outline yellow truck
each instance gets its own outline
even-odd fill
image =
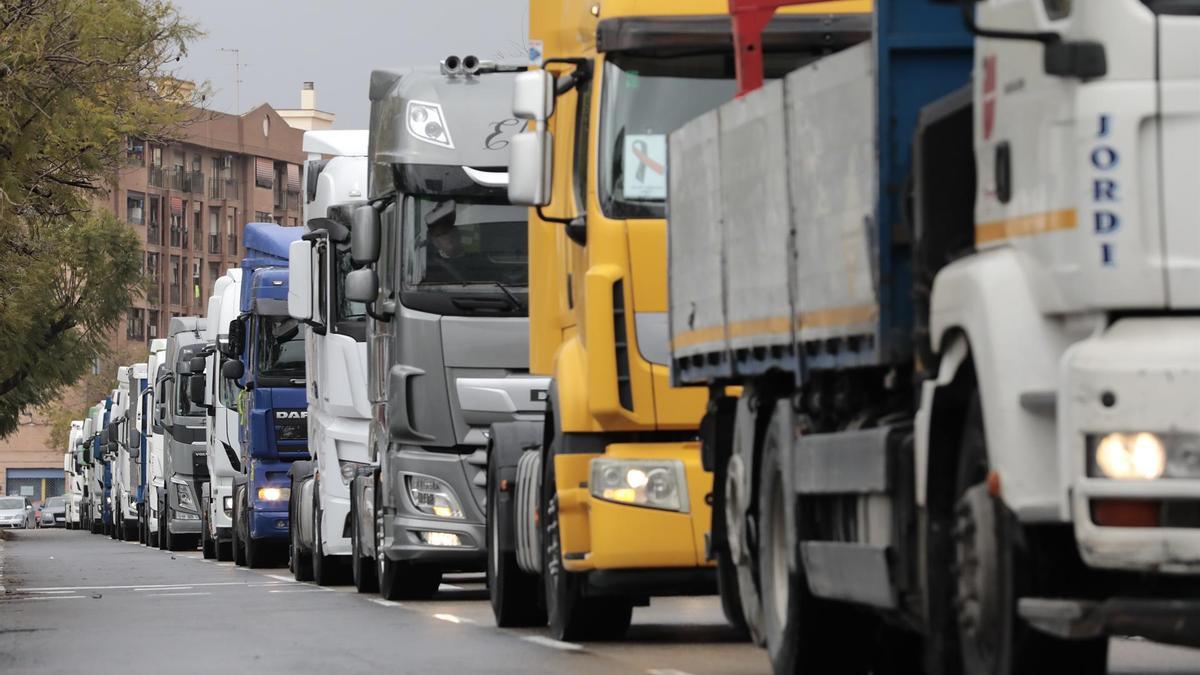
[[[728,555],[720,532],[713,532],[714,477],[702,459],[699,428],[708,398],[704,388],[672,388],[669,370],[665,216],[667,135],[686,122],[732,98],[735,90],[730,22],[725,1],[622,0],[590,1],[530,0],[530,51],[536,67],[516,78],[513,114],[530,126],[511,141],[509,200],[534,207],[529,220],[530,371],[552,377],[546,419],[498,424],[491,429],[487,480],[488,578],[494,612],[500,626],[548,624],[557,640],[621,636],[630,623],[632,608],[656,596],[715,592],[719,559]],[[781,12],[765,30],[762,44],[767,77],[777,77],[836,47],[835,40],[863,40],[870,32],[870,2],[859,0]],[[743,624],[732,565],[720,565],[723,604],[732,623]]]

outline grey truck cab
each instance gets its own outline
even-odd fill
[[[159,495],[159,547],[171,550],[193,549],[198,547],[200,535],[199,483],[208,478],[205,418],[205,410],[188,397],[188,380],[192,377],[191,360],[205,348],[204,321],[202,317],[175,317],[170,320],[165,363],[156,385],[155,421],[161,425],[163,437],[163,479],[165,489]]]
[[[437,591],[442,572],[483,570],[486,550],[484,507],[488,428],[492,423],[542,417],[548,384],[546,378],[529,376],[528,319],[527,210],[508,203],[507,145],[521,125],[511,117],[513,73],[473,59],[450,57],[439,69],[376,70],[372,73],[368,205],[355,209],[351,256],[364,267],[347,275],[347,297],[368,302],[368,388],[373,410],[368,446],[378,470],[355,479],[351,492],[352,565],[360,591],[378,584],[381,595],[391,599],[428,596]]]

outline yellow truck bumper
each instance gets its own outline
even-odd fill
[[[565,569],[575,572],[610,569],[689,568],[713,566],[706,558],[705,536],[711,527],[712,474],[702,470],[698,442],[681,443],[620,443],[607,446],[605,454],[571,454],[555,456],[555,470],[559,501],[559,523]],[[688,512],[668,511],[613,502],[592,496],[588,487],[592,459],[600,457],[652,460],[678,460],[685,466]]]

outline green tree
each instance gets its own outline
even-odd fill
[[[194,112],[184,86],[170,71],[198,30],[180,17],[168,1],[153,0],[0,0],[0,289],[0,434],[12,434],[21,411],[53,400],[85,373],[96,357],[106,353],[110,334],[142,287],[142,257],[137,235],[101,205],[118,171],[127,163],[126,138],[135,137],[160,142],[174,136]]]

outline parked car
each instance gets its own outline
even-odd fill
[[[48,498],[43,504],[40,513],[39,522],[41,527],[65,527],[66,514],[65,509],[66,506],[64,497],[60,496]]]
[[[33,505],[28,497],[14,496],[0,497],[0,527],[29,529],[35,525]]]

